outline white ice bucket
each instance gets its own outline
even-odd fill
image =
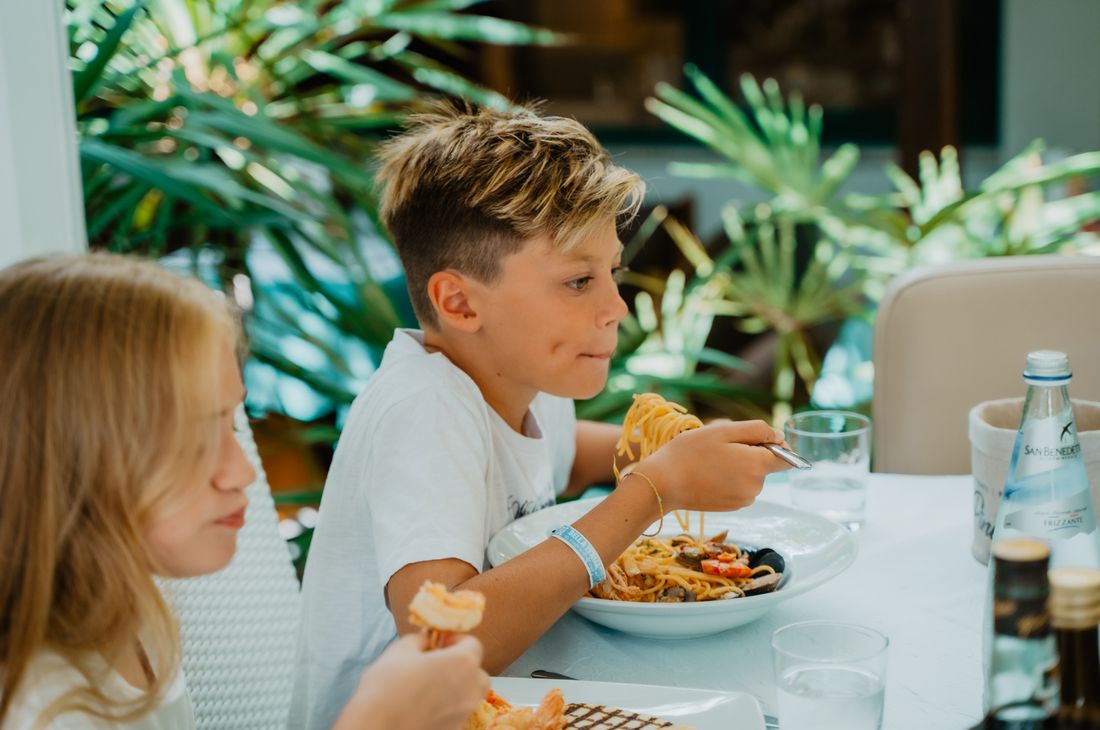
[[[1010,462],[1016,434],[1021,419],[1024,397],[982,402],[970,410],[969,418],[969,436],[971,444],[971,461],[974,484],[974,528],[972,550],[973,556],[983,564],[988,562],[992,534]],[[1100,402],[1073,400],[1074,414],[1095,508],[1100,518]]]

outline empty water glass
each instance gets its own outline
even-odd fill
[[[771,638],[777,688],[779,721],[782,730],[879,730],[882,724],[888,639],[877,631],[860,625],[827,621],[807,621],[786,626],[777,630]]]
[[[795,507],[819,513],[845,525],[852,530],[859,529],[865,520],[866,484],[869,472],[871,436],[871,421],[864,415],[844,411],[807,411],[790,416],[784,427],[786,439],[793,449],[813,463],[812,469],[792,471],[790,475],[791,501]]]

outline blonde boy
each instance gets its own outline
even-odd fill
[[[552,537],[498,569],[486,565],[485,548],[491,535],[518,517],[553,504],[557,495],[611,480],[616,426],[574,420],[572,398],[592,398],[605,384],[620,321],[628,312],[615,283],[622,250],[615,221],[636,211],[644,191],[640,178],[615,164],[591,134],[574,120],[517,112],[450,110],[417,118],[409,132],[391,141],[382,152],[383,219],[397,245],[422,331],[398,331],[386,350],[381,366],[353,405],[330,471],[304,582],[304,611],[291,728],[324,729],[353,690],[355,677],[397,634],[412,631],[405,609],[418,587],[428,578],[454,588],[477,589],[488,597],[485,618],[476,634],[484,644],[486,669],[501,672],[588,590],[594,577],[653,522],[664,508],[732,510],[751,504],[767,475],[785,464],[757,444],[782,441],[764,422],[717,422],[679,437],[655,455],[639,463],[608,498],[571,526],[579,551]]]

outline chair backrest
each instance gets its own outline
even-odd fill
[[[162,590],[177,611],[183,642],[183,671],[194,706],[197,730],[269,730],[286,727],[291,693],[300,607],[299,587],[286,542],[279,533],[277,515],[267,480],[243,411],[237,411],[238,440],[256,470],[257,480],[246,490],[249,498],[245,525],[239,533],[237,551],[231,563],[220,572],[198,578],[161,581]]]
[[[877,313],[873,349],[875,377],[872,411],[874,426],[874,466],[875,471],[916,474],[970,473],[968,414],[971,407],[986,400],[1023,395],[1022,373],[1027,353],[1041,348],[1067,352],[1074,375],[1069,392],[1074,399],[1100,400],[1100,257],[1068,256],[1025,256],[988,259],[917,269],[896,278],[889,286]]]

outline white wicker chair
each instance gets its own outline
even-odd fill
[[[274,502],[243,410],[237,412],[238,440],[256,470],[257,480],[246,489],[249,499],[245,524],[239,535],[237,553],[229,566],[217,573],[199,578],[162,581],[161,588],[177,612],[183,640],[183,670],[194,707],[198,730],[281,730],[286,727],[292,685],[300,605],[299,586],[285,541],[280,536]]]

